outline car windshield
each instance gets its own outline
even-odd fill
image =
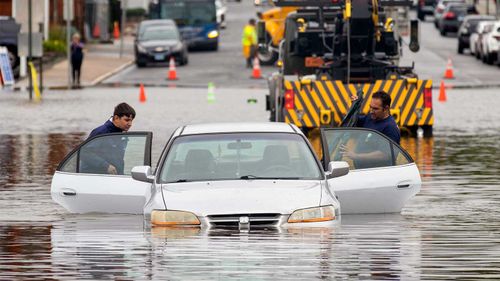
[[[140,40],[146,41],[151,40],[177,40],[180,38],[176,29],[171,27],[149,27],[151,28],[146,28],[144,32],[140,35]]]
[[[208,24],[216,22],[216,9],[214,1],[203,1],[205,0],[191,1],[187,0],[185,1],[166,1],[162,7],[160,13],[160,17],[163,18],[174,19],[178,26],[191,25],[201,25]]]
[[[163,164],[160,176],[160,183],[214,180],[227,180],[276,179],[290,180],[295,179],[320,179],[322,175],[320,168],[311,149],[300,135],[283,133],[229,133],[225,134],[214,134],[183,136],[176,139],[170,148]]]

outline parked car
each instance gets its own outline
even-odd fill
[[[418,0],[417,5],[416,3],[417,14],[417,18],[422,21],[426,20],[425,19],[425,16],[429,15],[433,15],[434,9],[435,11],[436,0]]]
[[[175,60],[176,64],[183,65],[188,64],[188,53],[186,45],[182,39],[178,30],[175,24],[171,25],[154,25],[148,26],[138,33],[135,43],[135,60],[138,67],[143,67],[152,62],[168,62],[172,56]]]
[[[226,18],[227,6],[227,1],[225,0],[215,0],[216,11],[217,23],[218,23],[220,28],[224,30],[227,26]]]
[[[340,214],[400,212],[405,203],[420,190],[421,180],[417,166],[408,154],[397,144],[377,131],[361,128],[343,128],[323,129],[322,134],[324,152],[320,162],[311,145],[304,135],[296,126],[283,123],[224,123],[181,126],[176,129],[165,146],[155,171],[151,173],[151,132],[134,132],[100,135],[87,140],[67,155],[57,169],[52,180],[51,191],[53,200],[72,213],[100,212],[117,213],[143,213],[149,225],[180,225],[187,224],[206,227],[251,225],[250,226],[330,225],[339,220]],[[97,167],[109,157],[113,157],[106,147],[118,142],[125,143],[122,175],[110,175],[105,168],[89,172],[83,169],[91,164]],[[350,163],[345,162],[341,147],[347,145],[358,154],[369,153],[374,157],[360,158]]]
[[[439,21],[441,18],[446,7],[447,6],[451,3],[465,3],[464,0],[440,0],[436,3],[435,8],[433,11],[434,19],[434,23],[435,27],[439,29]]]
[[[497,59],[497,53],[499,49],[500,45],[500,20],[495,22],[491,22],[493,23],[486,29],[484,34],[481,39],[482,41],[481,57],[482,61],[488,64],[493,64]]]
[[[475,47],[475,57],[478,59],[482,59],[483,49],[483,38],[487,33],[491,31],[493,25],[493,21],[481,21],[478,25],[477,30],[477,34],[478,34],[477,38],[474,43]]]
[[[456,32],[461,24],[464,18],[467,14],[467,7],[463,4],[459,4],[449,3],[443,12],[443,14],[438,23],[440,34],[444,36],[449,32]]]
[[[465,49],[469,49],[471,54],[474,54],[475,50],[475,45],[474,43],[478,35],[477,31],[477,27],[480,21],[494,21],[496,17],[487,15],[469,15],[464,18],[464,21],[459,29],[458,36],[458,46],[457,50],[461,55]]]

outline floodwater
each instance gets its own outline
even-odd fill
[[[500,150],[500,112],[494,108],[499,108],[500,95],[496,89],[472,92],[456,90],[449,95],[449,101],[444,104],[435,103],[435,137],[427,139],[403,139],[402,144],[410,153],[418,164],[423,180],[422,191],[408,203],[401,214],[343,216],[340,227],[315,229],[306,228],[243,232],[223,230],[207,231],[195,228],[177,229],[143,229],[142,216],[112,215],[72,215],[51,201],[50,194],[51,176],[61,159],[87,135],[87,130],[61,133],[39,132],[30,134],[29,124],[19,133],[0,134],[0,280],[37,280],[41,279],[64,280],[228,280],[309,280],[313,279],[338,280],[500,280]],[[163,134],[153,152],[153,159],[157,159],[162,143],[166,141],[168,134]],[[0,127],[9,132],[10,125],[4,123]],[[75,123],[70,128],[86,126]],[[28,105],[16,105],[22,109]]]

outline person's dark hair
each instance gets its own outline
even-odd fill
[[[120,118],[124,116],[135,118],[136,113],[134,109],[129,105],[126,103],[119,103],[114,109],[114,111],[113,116],[117,116]]]
[[[382,106],[383,108],[390,107],[391,103],[391,97],[386,92],[382,91],[378,91],[372,94],[372,99],[377,98],[375,99],[380,99],[382,102]]]
[[[256,24],[256,20],[252,18],[252,19],[249,20],[249,24],[251,25],[255,25]]]

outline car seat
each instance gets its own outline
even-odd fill
[[[215,162],[214,158],[212,154],[209,150],[203,149],[192,149],[187,152],[185,160],[184,167],[184,172],[187,179],[211,179],[213,172],[215,168]]]

